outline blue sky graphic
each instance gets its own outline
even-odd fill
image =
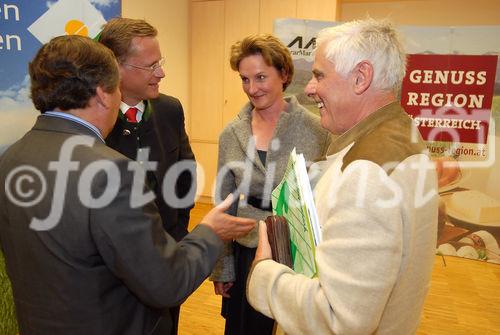
[[[19,21],[15,21],[13,17],[13,10],[9,11],[9,20],[5,20],[3,6],[0,15],[0,22],[1,24],[0,33],[4,38],[3,49],[0,50],[0,90],[4,91],[10,88],[15,88],[22,83],[27,73],[27,65],[41,46],[41,43],[27,30],[29,26],[41,16],[55,1],[49,2],[45,0],[27,0],[21,1],[9,1],[8,4],[15,5],[19,8]],[[118,0],[101,0],[93,1],[89,1],[101,12],[106,20],[112,17],[119,15],[121,11],[121,2]],[[5,35],[17,35],[20,37],[22,50],[18,51],[16,42],[11,43],[12,50],[6,50]]]
[[[0,155],[6,147],[31,128],[38,113],[34,108],[29,98],[28,64],[42,44],[28,31],[28,27],[49,9],[57,1],[37,0],[11,0],[6,3],[0,3],[0,35],[4,39],[0,51]],[[121,15],[121,0],[89,0],[102,14],[106,20]],[[7,50],[6,35],[18,35],[21,41],[21,50],[19,51],[16,42],[12,41],[11,50]],[[20,20],[16,20],[12,9],[6,11],[4,5],[17,5]],[[4,16],[9,13],[9,19]]]

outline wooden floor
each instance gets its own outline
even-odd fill
[[[430,290],[425,304],[418,335],[487,335],[500,334],[500,266],[493,264],[454,257],[446,257],[444,263],[442,257],[436,255]],[[215,296],[212,283],[207,280],[200,287],[183,305],[181,311],[179,331],[179,335],[216,335],[223,334],[224,320],[220,315],[220,296]],[[191,214],[191,228],[200,222],[205,213],[212,207],[206,204],[197,204]]]

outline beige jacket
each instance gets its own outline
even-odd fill
[[[315,188],[315,198],[323,239],[316,249],[318,277],[309,279],[284,266],[269,260],[260,261],[253,268],[247,284],[247,298],[255,309],[276,320],[287,334],[414,334],[418,326],[421,311],[430,282],[436,239],[438,206],[437,185],[434,166],[423,152],[424,146],[411,120],[396,102],[376,112],[332,143],[335,153],[327,157],[326,170]],[[417,142],[412,141],[412,134],[417,134]]]

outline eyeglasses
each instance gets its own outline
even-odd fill
[[[159,61],[150,66],[140,66],[132,64],[126,63],[120,63],[123,65],[129,66],[135,68],[147,71],[151,73],[153,73],[158,69],[162,68],[165,62],[165,58],[162,57]]]

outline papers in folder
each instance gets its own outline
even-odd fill
[[[295,147],[290,156],[282,182],[272,191],[272,202],[274,215],[284,216],[289,224],[290,234],[290,244],[292,256],[293,269],[297,272],[305,275],[310,278],[316,275],[317,271],[315,260],[315,247],[321,242],[321,232],[317,214],[307,172],[305,160],[302,154],[297,154]]]

